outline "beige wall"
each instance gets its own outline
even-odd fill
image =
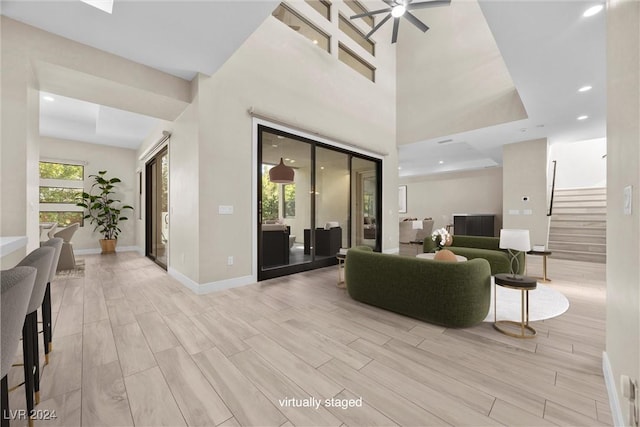
[[[427,34],[417,31],[407,22],[401,24],[397,63],[397,112],[398,120],[397,137],[400,145],[526,118],[527,115],[477,1],[466,1],[453,1],[450,6],[414,11],[417,17],[424,17],[424,22],[431,26]]]
[[[609,0],[607,14],[607,95],[607,139],[608,143],[607,170],[607,314],[606,355],[611,366],[613,384],[609,384],[609,392],[618,394],[624,425],[630,425],[628,404],[620,392],[620,375],[625,374],[638,381],[640,377],[640,227],[639,221],[640,153],[640,94],[638,90],[640,83],[640,4],[636,1]],[[623,214],[623,189],[627,186],[632,186],[632,215]]]
[[[547,216],[547,167],[548,163],[546,138],[505,145],[503,149],[503,228],[514,229],[528,229],[530,233],[530,241],[532,246],[536,244],[547,245],[549,224],[549,220]],[[524,196],[528,197],[528,201],[523,200]],[[526,211],[531,211],[527,215]]]
[[[40,155],[40,141],[38,128],[39,106],[38,90],[44,90],[110,106],[173,120],[188,104],[191,96],[189,82],[125,59],[46,32],[2,16],[1,21],[2,56],[1,97],[1,140],[0,197],[2,201],[0,220],[0,234],[4,236],[25,235],[30,239],[26,250],[31,250],[38,246],[39,239],[38,216],[38,163]]]
[[[407,185],[407,202],[408,212],[400,217],[415,217],[421,219],[428,217],[432,217],[434,221],[434,230],[452,223],[452,214],[457,213],[487,213],[496,215],[496,231],[499,231],[502,221],[502,168],[492,168],[472,171],[457,172],[420,177],[401,179],[399,185]]]
[[[88,192],[94,181],[88,176],[106,169],[108,178],[119,177],[122,181],[118,186],[118,192],[114,195],[124,203],[135,207],[136,200],[135,150],[45,137],[41,137],[40,142],[40,156],[47,159],[74,160],[86,162],[84,171],[85,181],[84,189]],[[74,234],[73,241],[74,250],[92,249],[97,250],[101,249],[98,240],[103,237],[97,232],[93,232],[94,225],[85,220],[85,225]],[[127,210],[122,212],[129,220],[120,222],[121,233],[118,238],[118,248],[136,246],[136,219],[137,213]]]
[[[252,212],[256,209],[251,191],[252,185],[251,171],[254,166],[252,142],[252,120],[247,111],[250,107],[275,117],[281,118],[292,126],[313,130],[364,146],[374,151],[391,153],[385,160],[385,205],[391,207],[385,218],[388,223],[383,248],[397,246],[397,226],[392,226],[397,220],[397,156],[395,148],[394,74],[395,64],[393,48],[382,44],[376,52],[379,63],[376,84],[370,82],[275,19],[270,16],[213,77],[199,75],[198,79],[199,149],[197,161],[199,165],[199,179],[200,221],[192,226],[199,228],[199,246],[200,284],[251,275],[253,248]],[[218,205],[234,206],[234,215],[218,215]],[[235,256],[234,266],[227,266],[227,256]],[[172,252],[180,249],[173,245]]]

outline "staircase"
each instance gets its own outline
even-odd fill
[[[606,263],[606,188],[587,188],[585,189],[556,189],[554,193],[553,209],[550,223],[549,244],[549,250],[553,252],[553,258],[602,263]]]

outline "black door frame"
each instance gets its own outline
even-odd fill
[[[162,156],[168,155],[168,146],[165,146],[145,162],[145,255],[152,260],[158,265],[166,270],[167,270],[168,266],[157,259],[157,256],[153,255],[151,250],[153,243],[153,235],[157,230],[153,230],[153,222],[152,218],[154,213],[153,208],[153,203],[156,199],[156,195],[153,192],[153,188],[151,174],[151,169],[153,164],[157,165]],[[158,173],[158,169],[156,169],[156,173]]]
[[[382,160],[377,158],[340,148],[305,137],[270,127],[262,124],[257,124],[257,199],[256,203],[257,215],[257,277],[259,281],[325,267],[337,264],[337,259],[332,257],[316,259],[313,250],[311,262],[276,267],[265,270],[262,269],[263,258],[262,251],[262,234],[261,230],[262,220],[262,174],[263,156],[262,147],[263,141],[262,136],[264,131],[291,139],[310,144],[311,148],[311,179],[310,186],[312,194],[310,205],[311,220],[309,225],[311,230],[315,230],[316,226],[315,206],[316,202],[315,192],[316,188],[316,148],[323,148],[349,155],[348,160],[350,179],[353,179],[352,162],[354,157],[372,161],[376,165],[377,189],[376,212],[378,225],[376,231],[376,244],[375,251],[381,252],[382,235]],[[348,245],[351,246],[352,222],[352,193],[350,184],[349,189],[349,218],[347,226]],[[310,233],[310,245],[315,248],[315,233]]]

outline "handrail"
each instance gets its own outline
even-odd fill
[[[555,186],[556,174],[557,161],[555,160],[551,162],[553,162],[553,170],[552,183],[550,201],[547,216],[551,216],[553,207],[554,195]]]

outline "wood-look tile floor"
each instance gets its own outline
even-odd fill
[[[41,402],[37,407],[44,414],[55,412],[56,419],[36,421],[36,425],[59,426],[129,426],[346,425],[354,426],[395,425],[537,426],[558,425],[584,426],[612,424],[600,360],[605,343],[605,265],[549,259],[550,286],[563,292],[571,302],[570,310],[558,318],[532,323],[539,333],[535,339],[520,340],[498,333],[489,322],[467,329],[447,329],[357,303],[336,286],[337,268],[331,267],[201,296],[192,293],[147,259],[131,252],[110,256],[86,256],[86,277],[57,280],[52,284],[54,320],[54,350],[42,372]],[[10,409],[24,408],[24,389],[10,392]],[[529,275],[541,274],[541,259],[529,256]],[[351,409],[324,404],[327,399],[356,404]],[[21,368],[11,369],[10,385],[20,381]],[[316,399],[323,403],[317,407],[296,407]],[[22,420],[11,425],[27,425]]]

